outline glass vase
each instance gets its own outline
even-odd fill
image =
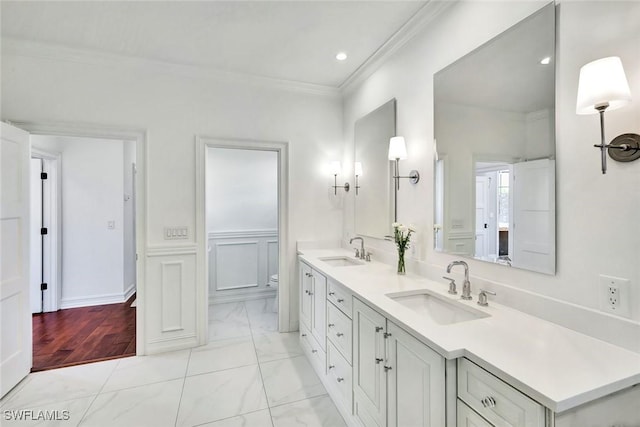
[[[400,275],[405,275],[406,273],[405,260],[405,255],[404,250],[399,250],[398,253],[397,274]]]

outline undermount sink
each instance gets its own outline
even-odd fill
[[[345,256],[335,256],[331,257],[324,257],[318,258],[322,261],[328,264],[333,267],[337,267],[352,266],[361,265],[364,263],[359,260]]]
[[[447,325],[472,320],[488,317],[489,315],[479,310],[473,309],[455,301],[447,300],[446,298],[437,296],[425,290],[388,294],[386,296],[402,305],[419,314],[428,318],[434,322],[441,325]]]

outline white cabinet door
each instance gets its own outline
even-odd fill
[[[493,427],[493,425],[488,422],[470,408],[462,401],[458,399],[457,404],[457,427]]]
[[[299,266],[300,280],[299,278],[300,288],[300,322],[304,324],[309,329],[311,329],[311,320],[312,304],[311,293],[313,292],[312,271],[310,267],[300,261]]]
[[[444,358],[390,321],[387,321],[387,366],[391,368],[388,372],[388,427],[394,427],[440,427],[445,425],[445,362]]]
[[[359,301],[354,299],[353,314],[353,371],[354,413],[358,420],[366,427],[386,427],[387,405],[386,393],[387,387],[385,367],[385,341],[384,337],[386,319],[381,315]]]
[[[312,280],[311,303],[312,307],[311,312],[311,330],[312,334],[322,349],[326,351],[326,288],[327,280],[325,276],[312,269]]]
[[[0,312],[1,316],[0,329],[0,398],[9,391],[28,374],[31,367],[32,337],[32,326],[30,304],[29,275],[29,189],[30,150],[28,133],[4,123],[0,123],[1,127],[0,169],[1,173],[0,184]]]

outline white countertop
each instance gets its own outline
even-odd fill
[[[489,295],[489,307],[477,306],[477,290],[472,287],[473,301],[461,301],[459,295],[448,295],[448,281],[437,282],[415,275],[398,276],[394,267],[373,261],[364,265],[340,267],[333,267],[318,258],[333,256],[347,256],[352,258],[352,253],[343,249],[320,249],[316,250],[303,250],[300,254],[301,259],[352,291],[357,297],[375,308],[447,359],[465,357],[477,363],[550,409],[559,413],[631,386],[640,383],[640,355],[630,351],[493,302]],[[427,289],[445,298],[452,299],[470,308],[488,313],[488,317],[447,325],[430,322],[420,315],[389,298],[384,294],[418,289]]]

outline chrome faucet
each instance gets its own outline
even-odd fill
[[[469,279],[469,268],[467,263],[463,261],[452,261],[447,267],[446,272],[450,273],[453,266],[459,265],[463,266],[465,276],[463,284],[463,288],[462,292],[461,299],[466,300],[472,300],[471,293],[471,285]]]
[[[356,249],[356,253],[355,255],[356,257],[361,259],[365,259],[365,255],[364,242],[363,238],[359,236],[356,237],[352,238],[351,238],[349,244],[350,242],[351,245],[354,240],[360,240],[361,244],[360,250]]]

